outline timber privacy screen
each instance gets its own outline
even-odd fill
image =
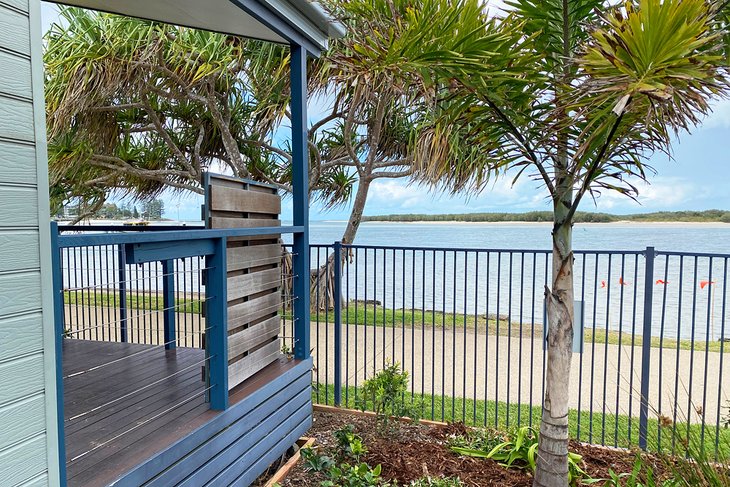
[[[503,428],[538,424],[544,390],[544,290],[551,276],[551,252],[542,250],[476,249],[345,245],[311,245],[311,266],[328,271],[315,273],[311,303],[319,303],[319,310],[312,309],[312,342],[314,361],[315,403],[357,405],[359,386],[389,363],[398,363],[409,373],[410,393],[406,399],[416,404],[424,418]],[[725,430],[730,382],[724,363],[730,344],[726,343],[728,254],[705,254],[657,251],[650,247],[639,251],[575,251],[575,294],[580,346],[574,346],[570,408],[571,437],[587,442],[620,447],[636,445],[653,450],[681,451],[685,437],[718,459],[730,457],[730,430]],[[342,299],[320,299],[323,292]]]

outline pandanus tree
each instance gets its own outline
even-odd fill
[[[290,191],[290,153],[281,132],[289,129],[289,90],[288,49],[281,46],[129,18],[71,8],[61,10],[64,22],[47,33],[45,58],[51,187],[51,196],[56,206],[72,199],[80,200],[91,214],[114,193],[144,199],[153,198],[166,189],[200,192],[201,173],[211,168],[275,184],[285,192]],[[482,151],[455,136],[446,144],[431,131],[437,113],[436,80],[448,79],[455,70],[501,48],[505,60],[511,55],[502,37],[485,35],[486,18],[479,2],[459,0],[352,0],[327,3],[333,14],[348,26],[348,33],[309,65],[313,120],[309,129],[311,199],[329,208],[351,203],[349,218],[341,240],[352,244],[359,228],[370,187],[375,180],[411,177],[416,159],[460,162],[481,157]],[[315,308],[330,308],[335,300],[325,274],[333,269],[330,259],[313,277],[322,285]]]
[[[324,138],[313,132],[309,135],[318,150],[312,152],[314,158],[323,160],[323,167],[333,164],[344,169],[351,182],[346,191],[353,195],[349,217],[341,239],[343,244],[352,244],[358,231],[372,183],[383,178],[410,178],[419,159],[440,163],[477,164],[483,153],[478,146],[470,145],[457,127],[452,128],[449,141],[439,139],[432,129],[439,115],[437,87],[466,65],[475,65],[488,52],[510,56],[502,35],[485,35],[488,20],[479,2],[468,0],[348,0],[327,3],[332,12],[347,26],[347,36],[333,42],[327,53],[312,64],[312,94],[327,102],[329,123],[323,131]],[[338,297],[333,296],[333,254],[312,278],[319,288],[312,306],[318,309],[329,309]]]
[[[75,8],[62,8],[60,21],[46,34],[45,65],[52,201],[58,206],[72,199],[81,200],[90,213],[97,210],[112,193],[149,199],[168,189],[201,193],[201,173],[210,168],[275,184],[287,193],[290,189],[290,155],[287,144],[289,91],[288,49],[278,45]],[[352,202],[351,214],[341,241],[353,243],[371,184],[379,179],[411,176],[414,157],[432,120],[433,93],[423,84],[414,83],[409,74],[415,66],[438,62],[444,48],[459,53],[483,19],[479,9],[461,9],[463,2],[427,0],[414,13],[411,2],[354,0],[330,3],[332,11],[350,27],[346,38],[332,42],[327,52],[310,63],[310,97],[313,102],[309,133],[311,197],[328,209]],[[453,146],[454,151],[445,155],[457,159],[477,154],[471,148]],[[387,48],[384,53],[369,48],[373,41]]]
[[[286,192],[290,190],[291,156],[285,145],[277,144],[279,128],[288,115],[289,81],[288,49],[280,45],[75,8],[61,8],[61,21],[47,32],[44,57],[46,76],[45,85],[49,143],[51,200],[55,207],[74,200],[90,214],[96,212],[111,195],[148,200],[167,190],[202,193],[201,176],[208,169],[275,184]],[[318,175],[310,181],[312,197],[321,199],[330,206],[347,200],[336,163],[312,171]]]
[[[418,176],[456,191],[481,189],[490,178],[506,173],[510,177],[532,176],[547,192],[553,209],[551,286],[545,289],[548,319],[546,381],[534,486],[568,486],[567,460],[569,399],[571,390],[581,386],[570,381],[574,298],[572,230],[574,214],[586,197],[598,198],[602,192],[616,191],[631,198],[637,198],[636,182],[647,179],[649,158],[656,153],[671,155],[672,139],[697,124],[711,109],[712,99],[727,95],[728,75],[723,54],[722,3],[704,0],[629,0],[617,4],[596,0],[508,0],[504,15],[492,26],[504,30],[509,26],[521,32],[513,45],[513,61],[523,62],[521,77],[493,79],[490,73],[513,69],[513,63],[498,56],[485,56],[481,70],[466,69],[443,93],[443,125],[434,125],[434,131],[449,134],[460,122],[471,138],[490,152],[478,161],[421,160]]]

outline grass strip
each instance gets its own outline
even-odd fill
[[[505,431],[518,426],[531,425],[539,428],[542,407],[517,404],[437,395],[433,396],[414,393],[406,397],[420,408],[422,419],[451,422],[462,422],[471,426],[487,427]],[[639,418],[635,417],[597,412],[569,410],[569,434],[571,438],[582,442],[620,448],[638,448],[639,432]],[[649,451],[671,453],[683,452],[689,437],[693,444],[702,444],[711,457],[715,457],[716,433],[714,426],[706,425],[703,433],[701,424],[690,424],[688,434],[687,423],[677,422],[674,429],[670,423],[661,423],[655,417],[648,420],[647,445]],[[313,401],[319,404],[334,405],[334,386],[314,383],[312,395]],[[730,429],[720,427],[717,439],[717,458],[721,461],[730,460]],[[360,397],[358,389],[352,386],[342,388],[342,407],[357,408],[356,398]],[[369,400],[366,404],[368,411],[373,409]],[[672,442],[673,430],[675,435]]]

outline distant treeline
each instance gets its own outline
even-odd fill
[[[546,211],[532,211],[523,213],[478,213],[429,215],[425,214],[399,214],[363,217],[363,221],[380,222],[447,222],[451,221],[458,222],[552,222],[552,212]],[[730,211],[714,210],[695,211],[658,212],[623,215],[618,215],[605,213],[577,212],[574,219],[575,223],[606,223],[626,221],[639,222],[715,222],[730,223]]]

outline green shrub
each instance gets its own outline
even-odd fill
[[[301,455],[306,469],[324,474],[327,478],[320,483],[320,487],[390,487],[389,483],[382,481],[380,477],[381,471],[381,465],[372,468],[366,463],[359,462],[359,458],[367,451],[360,437],[354,433],[354,428],[349,425],[334,432],[338,448],[337,457],[355,460],[353,465],[344,460],[338,465],[336,461],[329,456],[317,453],[314,449],[308,447],[301,450]]]
[[[359,462],[361,456],[367,453],[367,449],[363,443],[361,437],[354,432],[354,427],[351,425],[347,425],[337,430],[333,434],[337,441],[338,447],[339,460],[345,460],[350,459]]]
[[[375,411],[380,433],[390,431],[394,419],[396,424],[405,416],[416,420],[419,409],[417,406],[405,400],[408,383],[408,372],[401,370],[399,362],[387,366],[370,379],[364,382],[362,388],[362,394],[357,401],[358,409],[365,411],[371,408]]]
[[[321,483],[321,487],[384,487],[389,484],[383,484],[380,478],[381,466],[379,465],[373,468],[365,463],[360,463],[356,465],[351,465],[344,463],[339,467],[333,467],[327,472],[329,479]]]
[[[315,450],[310,447],[301,449],[300,454],[302,459],[303,459],[305,467],[309,470],[317,472],[325,472],[327,471],[336,465],[335,461],[327,455],[319,455]]]

